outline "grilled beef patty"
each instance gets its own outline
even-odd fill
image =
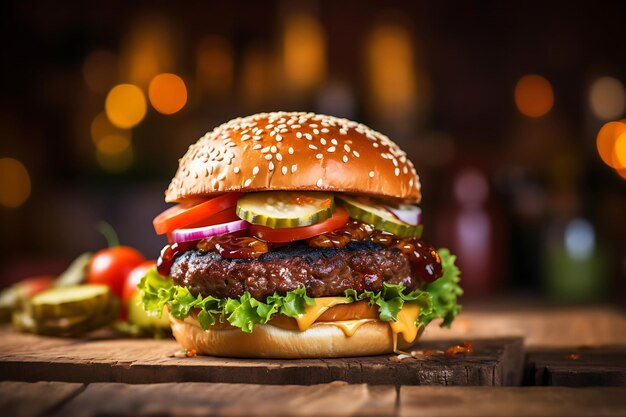
[[[353,289],[360,293],[366,290],[381,291],[383,282],[405,285],[409,291],[417,288],[421,282],[414,273],[407,256],[397,249],[382,246],[369,242],[350,242],[346,247],[338,249],[326,248],[312,248],[304,244],[288,246],[271,251],[255,259],[227,259],[214,252],[205,252],[198,250],[189,250],[175,259],[170,270],[170,275],[178,285],[185,286],[195,295],[221,297],[239,297],[247,290],[255,299],[262,300],[275,293],[282,294],[300,287],[305,287],[309,297],[341,296],[348,289]]]

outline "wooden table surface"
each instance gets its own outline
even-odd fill
[[[469,308],[458,319],[453,329],[447,331],[430,326],[416,349],[442,348],[451,343],[469,339],[476,343],[476,353],[465,357],[408,358],[400,362],[389,361],[389,356],[362,359],[293,361],[264,361],[211,358],[174,358],[177,346],[172,340],[86,339],[59,339],[17,334],[7,329],[0,330],[0,408],[6,416],[185,415],[268,415],[473,416],[560,416],[565,415],[626,416],[626,315],[612,308],[536,309],[517,310]]]

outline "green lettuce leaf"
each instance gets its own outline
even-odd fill
[[[169,305],[172,315],[181,321],[188,316],[192,308],[199,308],[198,319],[201,326],[205,330],[219,321],[226,321],[245,332],[252,332],[254,325],[267,323],[276,314],[283,314],[290,317],[295,317],[306,312],[306,306],[315,305],[315,299],[307,296],[305,288],[301,287],[284,295],[274,294],[268,297],[265,302],[254,299],[248,292],[237,298],[224,298],[193,296],[187,288],[175,285],[171,279],[160,276],[155,268],[147,273],[138,286],[142,296],[143,307],[150,314],[160,317],[165,305]],[[397,321],[397,317],[405,302],[419,304],[420,311],[416,326],[425,326],[431,321],[438,318],[443,318],[442,326],[449,326],[461,309],[456,300],[463,293],[458,284],[460,272],[454,263],[456,258],[445,248],[438,251],[441,258],[444,275],[434,282],[406,294],[404,285],[384,283],[382,290],[378,292],[366,291],[360,294],[353,290],[345,290],[345,299],[349,302],[367,300],[370,306],[377,305],[379,313],[379,318],[383,321]]]
[[[419,314],[418,323],[425,325],[434,319],[439,318],[443,319],[441,327],[449,327],[456,316],[460,313],[461,307],[457,302],[457,298],[463,294],[463,289],[459,286],[460,276],[460,271],[455,264],[456,256],[452,255],[448,249],[439,249],[438,252],[441,260],[444,273],[442,277],[431,283],[425,285],[421,290],[429,294],[431,298],[431,306],[427,309],[421,309]]]

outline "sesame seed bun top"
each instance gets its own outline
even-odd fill
[[[411,161],[406,158],[406,153],[386,136],[359,123],[336,117],[302,112],[275,112],[258,114],[229,121],[206,134],[190,147],[185,155],[179,161],[179,167],[165,194],[166,202],[182,201],[189,198],[206,197],[230,191],[306,190],[344,192],[386,197],[409,202],[419,202],[421,196],[419,178]]]

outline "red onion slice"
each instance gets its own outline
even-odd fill
[[[242,230],[248,229],[251,225],[247,221],[241,220],[236,220],[231,222],[208,226],[195,228],[181,229],[177,229],[172,232],[172,240],[175,242],[186,242],[198,240],[217,235],[236,232]]]
[[[422,211],[419,207],[407,204],[403,204],[395,207],[389,206],[383,206],[397,218],[405,223],[415,226],[418,226],[422,221]]]

